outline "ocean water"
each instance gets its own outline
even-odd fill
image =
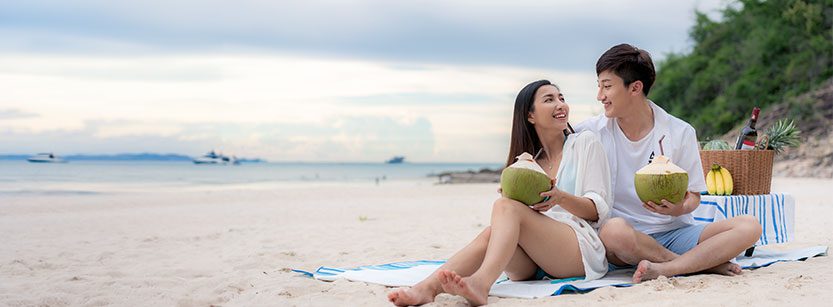
[[[124,161],[71,161],[67,163],[30,163],[26,161],[0,161],[0,194],[44,194],[67,193],[83,194],[91,191],[102,190],[89,187],[120,186],[140,187],[147,186],[206,186],[275,183],[323,182],[327,183],[352,182],[365,182],[427,179],[436,174],[448,171],[477,171],[483,168],[498,169],[501,164],[475,163],[404,163],[400,164],[366,163],[246,163],[239,165],[196,165],[190,162]]]

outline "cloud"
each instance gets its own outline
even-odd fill
[[[329,161],[379,161],[396,154],[406,154],[411,161],[502,161],[508,137],[512,110],[517,91],[527,83],[540,78],[549,78],[559,84],[570,102],[574,121],[588,117],[598,105],[585,103],[595,98],[594,73],[571,73],[497,66],[422,65],[267,56],[247,57],[243,55],[191,56],[148,56],[131,59],[109,57],[13,55],[0,57],[0,74],[8,89],[0,93],[0,101],[21,101],[17,103],[0,103],[0,108],[38,116],[3,122],[0,128],[9,141],[0,149],[14,152],[47,151],[70,153],[92,150],[110,153],[130,151],[174,152],[195,155],[213,149],[280,160]],[[165,71],[212,71],[217,77],[174,81],[165,77]],[[98,71],[114,74],[114,78],[100,78]],[[157,79],[151,69],[159,69]]]
[[[172,120],[183,122],[319,122],[328,117],[339,115],[380,115],[411,116],[414,107],[427,105],[440,106],[462,105],[485,106],[513,101],[514,93],[527,82],[552,74],[586,80],[574,83],[593,91],[593,74],[560,74],[543,70],[495,66],[422,65],[417,69],[396,63],[313,59],[299,57],[230,55],[176,56],[149,56],[132,59],[122,59],[115,57],[43,56],[8,54],[0,58],[0,74],[7,89],[0,93],[0,101],[20,101],[13,103],[0,103],[0,109],[6,107],[41,114],[42,118],[19,122],[18,127],[41,130],[80,127],[83,120],[101,119]],[[186,82],[171,82],[166,73],[179,71],[210,72],[217,78],[191,78]],[[106,72],[113,77],[101,78],[101,72]],[[593,94],[584,96],[584,100],[593,99]],[[582,91],[577,87],[570,94]],[[159,71],[149,72],[151,67]]]
[[[89,1],[23,1],[5,4],[0,16],[1,49],[18,51],[123,54],[222,52],[243,50],[323,57],[372,59],[384,61],[465,65],[495,64],[579,71],[591,69],[598,55],[615,43],[629,42],[653,52],[658,59],[666,52],[684,50],[688,47],[687,30],[693,22],[693,9],[712,11],[721,6],[721,0],[679,2],[657,0],[635,3],[609,0],[595,2],[591,5],[578,1],[516,1],[496,2],[470,1],[277,1],[244,1],[238,2],[190,0],[175,1],[107,2]]]
[[[405,154],[415,161],[432,161],[435,143],[431,122],[424,118],[406,120],[388,117],[367,117],[345,116],[331,119],[322,124],[273,123],[259,124],[229,123],[178,123],[167,121],[104,120],[86,121],[80,130],[24,131],[7,130],[0,127],[5,139],[0,145],[0,153],[28,153],[46,151],[53,151],[63,154],[86,153],[170,152],[195,156],[212,149],[240,156],[265,158],[275,161],[383,161],[393,155]]]
[[[417,118],[412,121],[382,116],[346,116],[329,119],[319,124],[267,124],[249,128],[258,134],[256,146],[261,147],[272,159],[311,161],[381,161],[397,154],[405,154],[415,161],[435,161],[437,157],[432,156],[435,140],[431,123],[425,118]]]
[[[24,112],[20,110],[16,109],[0,109],[0,120],[4,120],[19,119],[37,117],[40,115],[34,113]]]
[[[546,77],[560,86],[571,106],[571,120],[575,122],[598,112],[594,67],[597,57],[614,43],[631,42],[651,52],[658,61],[667,52],[688,49],[687,32],[693,21],[693,8],[709,11],[724,4],[723,0],[666,1],[654,0],[638,2],[602,0],[589,5],[578,1],[346,1],[291,1],[151,0],[139,2],[82,0],[69,2],[32,0],[4,3],[0,16],[0,74],[4,87],[0,96],[0,131],[4,134],[0,150],[12,152],[90,152],[113,153],[129,151],[173,152],[196,155],[212,149],[275,160],[328,161],[380,161],[401,153],[411,161],[504,161],[515,93],[528,82]]]
[[[344,99],[346,103],[365,106],[370,105],[374,105],[378,106],[383,105],[411,106],[416,105],[447,105],[452,104],[471,105],[475,106],[479,104],[483,104],[494,100],[494,96],[482,94],[466,93],[455,94],[451,93],[447,94],[440,94],[417,92],[404,92],[400,93],[395,93],[379,95],[350,97]]]

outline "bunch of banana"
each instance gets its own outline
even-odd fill
[[[706,182],[709,195],[732,195],[733,189],[733,180],[731,175],[729,171],[725,168],[717,164],[713,164],[711,168],[706,177]]]

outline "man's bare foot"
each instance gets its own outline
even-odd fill
[[[729,262],[725,263],[703,271],[705,273],[717,274],[729,276],[734,276],[742,274],[742,268],[737,264]]]
[[[395,305],[400,306],[405,306],[420,305],[432,302],[437,294],[429,289],[424,289],[420,287],[411,287],[406,289],[401,288],[389,293],[387,296],[389,301]]]
[[[452,271],[446,270],[440,270],[438,276],[444,292],[455,295],[463,296],[472,306],[478,306],[486,304],[488,301],[488,293],[490,285],[486,287],[481,286],[477,280],[470,277],[464,278]]]
[[[633,276],[633,282],[638,283],[649,280],[655,279],[661,276],[666,275],[661,270],[661,264],[653,263],[647,260],[643,260],[639,262],[639,263]]]

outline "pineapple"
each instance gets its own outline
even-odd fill
[[[762,147],[766,146],[767,149],[775,150],[776,154],[781,153],[786,147],[796,147],[800,144],[799,137],[800,129],[799,131],[792,120],[781,119],[767,129],[765,133],[766,137],[759,139],[758,147]],[[765,142],[768,141],[768,145],[761,142]]]

